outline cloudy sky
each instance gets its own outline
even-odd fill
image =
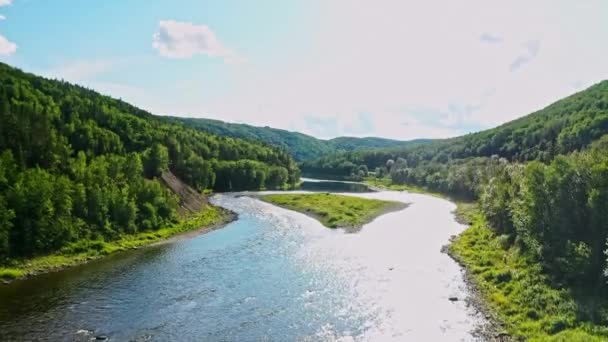
[[[448,137],[488,128],[524,115],[608,77],[608,0],[469,1],[247,0],[204,1],[200,0],[53,0],[0,0],[0,60],[28,71],[85,85],[112,96],[121,98],[156,114],[211,118],[295,130],[324,138],[339,136],[379,136],[402,139]]]

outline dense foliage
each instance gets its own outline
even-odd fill
[[[180,118],[174,117],[168,119],[174,122],[184,123],[189,126],[206,132],[254,141],[263,142],[267,144],[287,150],[293,157],[297,161],[301,161],[315,159],[322,155],[326,155],[340,151],[350,151],[362,149],[390,147],[407,145],[411,143],[418,143],[427,141],[429,140],[416,140],[409,142],[380,138],[370,137],[365,138],[345,137],[341,137],[328,140],[323,140],[307,135],[301,133],[267,127],[258,127],[245,124],[241,124],[229,123],[216,120],[197,118]]]
[[[453,252],[465,262],[486,294],[490,304],[518,337],[542,340],[571,341],[607,340],[608,336],[608,284],[608,148],[608,134],[583,151],[557,156],[547,164],[535,161],[525,164],[497,163],[486,181],[479,186],[479,203],[481,215],[475,217],[473,226],[460,236],[453,245]]]
[[[505,235],[498,234],[488,226],[487,221],[473,209],[472,225],[452,242],[449,248],[451,254],[467,267],[469,276],[475,280],[476,287],[483,293],[486,305],[492,309],[492,316],[496,316],[505,325],[501,325],[515,341],[578,341],[582,342],[605,341],[608,337],[608,327],[604,325],[606,314],[602,309],[606,304],[604,298],[593,293],[580,293],[557,286],[553,286],[538,261],[515,245],[510,245]]]
[[[46,254],[67,247],[72,243],[84,240],[113,240],[124,234],[158,229],[176,221],[177,198],[158,180],[163,172],[171,171],[199,190],[211,189],[223,191],[282,187],[297,182],[299,175],[297,166],[286,151],[238,139],[216,136],[173,123],[169,123],[119,100],[113,99],[84,88],[27,74],[0,63],[0,259]]]
[[[526,165],[506,165],[500,169],[492,179],[482,187],[480,199],[481,208],[491,227],[499,234],[505,235],[508,241],[523,248],[539,262],[556,283],[562,286],[583,287],[591,291],[605,291],[607,269],[605,252],[608,235],[608,150],[601,148],[593,148],[587,151],[574,153],[567,156],[558,156],[550,163],[546,165],[539,162],[532,162]]]

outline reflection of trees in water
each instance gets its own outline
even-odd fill
[[[116,285],[129,281],[136,282],[145,282],[147,277],[155,275],[148,275],[143,271],[151,264],[157,263],[174,248],[174,244],[163,244],[114,254],[76,267],[71,267],[61,271],[43,274],[27,279],[14,282],[5,286],[0,286],[0,340],[13,340],[16,335],[21,339],[27,336],[22,334],[31,330],[31,323],[36,322],[37,330],[55,331],[58,324],[65,329],[67,324],[89,320],[84,317],[92,311],[81,312],[77,309],[80,304],[95,308],[96,304],[91,298],[95,298],[101,302],[111,297]],[[75,331],[83,327],[74,327]]]
[[[372,192],[365,184],[357,183],[335,182],[328,181],[318,182],[308,182],[304,181],[301,186],[301,190],[310,191],[321,191],[344,192],[353,192],[357,193],[368,192]]]

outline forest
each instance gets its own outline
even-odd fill
[[[608,135],[584,151],[555,157],[549,164],[535,161],[525,164],[498,163],[494,168],[488,181],[483,183],[479,191],[479,199],[481,210],[489,224],[498,235],[502,235],[508,244],[515,244],[539,261],[545,271],[557,286],[584,288],[591,294],[607,294],[606,277],[608,273],[606,258],[608,231],[608,148]]]
[[[295,185],[299,178],[299,169],[287,151],[260,143],[205,133],[177,123],[170,123],[124,102],[66,82],[47,79],[23,72],[4,64],[0,64],[0,191],[0,263],[13,259],[49,254],[83,240],[114,240],[125,234],[157,230],[177,221],[178,198],[165,187],[160,178],[163,172],[172,172],[197,190],[231,191],[281,188]]]

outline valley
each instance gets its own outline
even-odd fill
[[[210,339],[251,339],[276,336],[315,339],[393,340],[434,338],[444,340],[600,341],[608,339],[606,246],[608,229],[608,81],[603,81],[535,112],[495,128],[448,139],[399,140],[343,137],[325,140],[295,132],[203,119],[156,116],[124,102],[68,82],[46,79],[0,63],[0,279],[0,339],[12,340],[109,338],[114,340],[205,336]],[[158,315],[145,309],[150,302]]]

